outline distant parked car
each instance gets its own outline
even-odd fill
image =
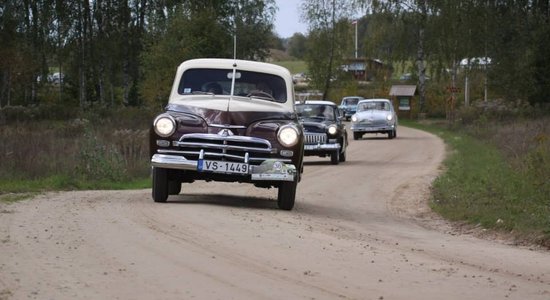
[[[367,99],[359,101],[357,108],[357,112],[351,117],[351,129],[353,132],[353,136],[354,140],[358,140],[366,133],[381,133],[388,134],[388,138],[393,140],[397,135],[397,130],[398,122],[397,115],[391,101],[387,99]]]
[[[49,76],[48,75],[48,80],[54,84],[59,84],[63,82],[65,76],[64,74],[59,72],[56,72]]]
[[[150,131],[150,151],[152,170],[152,197],[155,202],[166,202],[169,195],[180,193],[182,182],[191,183],[198,180],[247,183],[263,188],[278,188],[277,204],[280,209],[289,210],[294,206],[297,186],[303,169],[303,151],[304,135],[295,110],[293,80],[287,69],[271,64],[243,60],[223,59],[196,59],[183,62],[178,68],[165,112],[155,118]]]
[[[418,80],[418,78],[415,74],[414,77],[412,73],[403,73],[399,78],[400,81],[407,81],[414,80],[412,79]],[[424,75],[425,80],[430,80],[430,77],[426,75]]]
[[[358,102],[365,98],[358,96],[347,96],[343,98],[339,107],[344,114],[344,117],[349,121],[352,115],[356,113],[356,110]]]
[[[399,80],[403,81],[407,81],[412,79],[412,74],[410,73],[405,73],[401,75],[399,79]]]
[[[346,161],[346,151],[348,143],[347,131],[342,121],[342,116],[341,112],[335,103],[330,101],[312,100],[296,104],[296,109],[300,121],[304,129],[305,140],[304,147],[304,156],[316,156],[323,157],[330,156],[332,164],[337,164]]]

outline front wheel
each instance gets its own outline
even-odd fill
[[[181,190],[181,186],[182,186],[181,182],[177,181],[169,181],[168,184],[168,194],[171,195],[176,195],[180,194]]]
[[[339,164],[340,160],[340,158],[339,151],[333,151],[335,152],[331,153],[331,162],[334,166],[335,165]]]
[[[166,202],[168,197],[169,188],[168,179],[168,170],[166,169],[154,167],[153,170],[152,194],[154,202]]]
[[[292,210],[295,202],[295,198],[298,180],[297,181],[297,177],[292,181],[286,181],[281,183],[278,189],[278,196],[277,203],[279,208],[283,210]]]
[[[344,151],[340,153],[339,158],[340,162],[345,162],[346,160],[346,149],[344,149]]]
[[[353,135],[354,140],[357,140],[361,138],[362,136],[362,134],[358,132],[354,132]]]

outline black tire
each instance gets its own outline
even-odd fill
[[[393,138],[396,138],[397,136],[397,129],[394,129],[393,132]]]
[[[180,194],[181,190],[181,182],[177,181],[169,181],[168,184],[168,194],[171,195],[176,195]]]
[[[344,151],[340,153],[339,158],[340,162],[345,162],[346,160],[346,149],[344,149]]]
[[[166,169],[154,167],[153,169],[152,192],[152,196],[154,201],[163,203],[167,201],[168,195],[168,170]]]
[[[295,199],[298,180],[297,181],[297,177],[292,181],[286,181],[281,183],[278,189],[278,197],[277,202],[279,209],[291,211],[295,203]]]
[[[338,165],[340,161],[340,155],[338,150],[331,153],[331,164],[336,165]]]
[[[388,139],[392,139],[393,137],[393,131],[389,131],[387,132],[388,136]]]
[[[362,138],[362,134],[357,132],[354,132],[353,135],[354,140],[358,140],[358,139]]]

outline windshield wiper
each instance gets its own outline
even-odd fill
[[[245,96],[251,98],[253,97],[270,101],[276,101],[276,99],[269,93],[263,91],[257,90],[253,90],[255,91],[251,91]]]
[[[197,95],[195,94],[202,95],[215,95],[215,94],[211,92],[197,91],[193,91],[191,94]]]

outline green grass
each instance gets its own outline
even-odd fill
[[[118,182],[110,180],[104,180],[94,181],[79,179],[74,177],[61,175],[57,175],[34,180],[14,179],[9,180],[3,179],[0,180],[0,191],[3,191],[0,195],[10,193],[22,193],[51,191],[62,190],[89,190],[106,189],[115,190],[132,189],[151,188],[151,182],[150,178],[133,179],[128,181],[124,181]]]
[[[455,221],[464,221],[473,225],[480,225],[484,227],[511,233],[521,240],[526,240],[550,247],[550,203],[547,195],[537,187],[533,180],[532,174],[518,173],[508,164],[500,151],[495,146],[467,135],[448,130],[443,127],[431,125],[423,125],[408,121],[402,121],[403,125],[414,127],[434,133],[440,136],[450,148],[450,155],[445,161],[446,172],[434,181],[431,208],[447,219]]]
[[[274,64],[282,66],[288,69],[292,74],[301,73],[307,73],[308,70],[307,65],[305,61],[300,61],[296,60],[294,61],[281,61],[273,62]]]
[[[37,193],[11,193],[7,194],[0,194],[0,203],[4,202],[5,203],[11,203],[27,199],[31,198],[37,194]],[[1,210],[0,212],[1,214]]]

